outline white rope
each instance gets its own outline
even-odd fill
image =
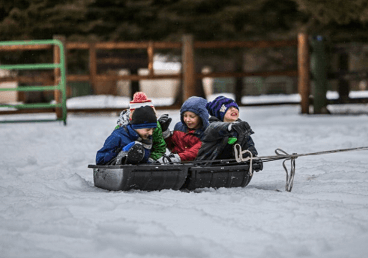
[[[267,156],[253,157],[252,153],[248,150],[241,151],[243,150],[239,144],[235,144],[234,147],[235,160],[239,163],[239,162],[243,162],[250,161],[249,172],[251,176],[253,171],[252,168],[252,163],[253,159],[258,159],[264,162],[277,160],[284,159],[283,164],[284,169],[286,173],[286,181],[285,190],[289,192],[292,190],[295,173],[296,168],[295,163],[295,159],[302,156],[307,156],[327,154],[341,152],[361,150],[368,150],[368,147],[362,147],[343,149],[334,150],[317,152],[311,153],[299,154],[295,153],[291,154],[286,153],[285,151],[279,148],[275,150],[276,156]],[[289,172],[285,163],[287,160],[291,160],[291,167]],[[250,157],[243,158],[243,153],[249,153]]]
[[[283,167],[286,173],[286,179],[285,190],[289,192],[291,192],[293,185],[293,184],[295,173],[296,166],[295,165],[295,159],[299,156],[295,153],[292,154],[294,155],[290,155],[283,150],[278,148],[278,149],[275,150],[276,155],[281,156],[279,155],[286,156],[287,156],[283,162]],[[291,162],[290,174],[289,172],[285,163],[286,163],[287,159],[288,160],[292,161]]]
[[[280,156],[285,159],[283,162],[283,166],[286,173],[286,181],[285,190],[289,192],[292,190],[295,173],[295,159],[297,158],[297,154],[290,155],[281,149],[276,149],[275,152],[277,156]],[[241,146],[239,144],[235,144],[234,147],[234,152],[235,158],[238,163],[242,162],[246,162],[248,161],[250,162],[249,167],[249,175],[252,176],[253,174],[253,165],[252,167],[253,159],[253,155],[249,150],[245,150],[243,151]],[[290,174],[285,163],[287,160],[291,160],[291,165]],[[250,153],[249,154],[245,159],[242,155],[246,153]],[[255,158],[260,159],[260,158],[255,157]]]
[[[238,163],[243,162],[250,161],[249,168],[249,175],[252,176],[253,174],[253,165],[252,167],[253,159],[253,153],[248,150],[246,150],[242,151],[240,144],[235,144],[234,147],[234,152],[235,158]],[[244,153],[249,153],[250,156],[243,158],[243,154],[246,154]]]

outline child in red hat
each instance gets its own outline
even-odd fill
[[[129,109],[123,110],[120,114],[119,118],[117,121],[117,126],[114,128],[117,129],[125,125],[129,124],[132,119],[132,115],[136,109],[141,107],[148,106],[155,110],[153,105],[152,100],[148,99],[147,95],[143,92],[136,92],[133,96],[133,100],[129,104]],[[166,144],[164,139],[162,135],[162,130],[161,126],[159,122],[157,122],[157,127],[154,129],[152,137],[152,147],[150,157],[153,160],[157,160],[165,154],[166,150]]]

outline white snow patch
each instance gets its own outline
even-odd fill
[[[67,126],[57,123],[0,124],[0,235],[1,257],[71,257],[75,258],[108,257],[147,258],[198,257],[254,257],[259,258],[278,257],[282,258],[307,257],[345,257],[356,258],[365,257],[368,251],[368,192],[368,151],[356,151],[297,158],[296,163],[296,175],[292,192],[285,192],[285,175],[281,161],[268,162],[264,164],[264,170],[255,174],[249,185],[244,188],[203,189],[190,193],[169,190],[148,192],[140,191],[112,192],[94,187],[92,171],[86,165],[95,163],[95,155],[116,124],[116,116],[82,116],[69,114]],[[290,153],[305,153],[363,146],[368,146],[368,130],[367,115],[351,116],[301,115],[299,106],[274,106],[270,107],[240,107],[241,119],[248,121],[255,133],[253,138],[260,155],[273,155],[276,148],[281,148]],[[87,99],[88,105],[105,105],[104,100],[88,98],[71,99],[68,105],[83,108]],[[171,129],[179,119],[179,110],[158,110],[158,115],[169,113],[173,118]],[[110,99],[116,105],[127,105],[127,99],[117,101]],[[33,115],[21,115],[28,118]]]

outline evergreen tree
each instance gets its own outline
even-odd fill
[[[44,39],[50,39],[56,34],[65,35],[69,40],[126,41],[149,40],[163,40],[178,41],[184,33],[193,34],[196,40],[238,40],[294,38],[297,32],[302,29],[312,33],[323,33],[344,40],[348,40],[352,37],[357,39],[366,40],[365,31],[368,18],[368,2],[363,0],[254,0],[111,0],[17,0],[13,1],[0,1],[0,32],[3,40]]]

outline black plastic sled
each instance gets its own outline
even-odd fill
[[[183,189],[192,190],[200,188],[217,188],[224,187],[228,188],[235,187],[244,187],[248,185],[252,178],[253,170],[263,170],[258,164],[253,164],[252,173],[249,173],[249,163],[240,163],[214,164],[203,166],[197,164],[189,163],[179,164],[159,164],[119,165],[89,165],[88,167],[93,169],[94,186],[104,189],[116,191],[127,191],[132,189],[149,191],[166,189],[179,190]]]

